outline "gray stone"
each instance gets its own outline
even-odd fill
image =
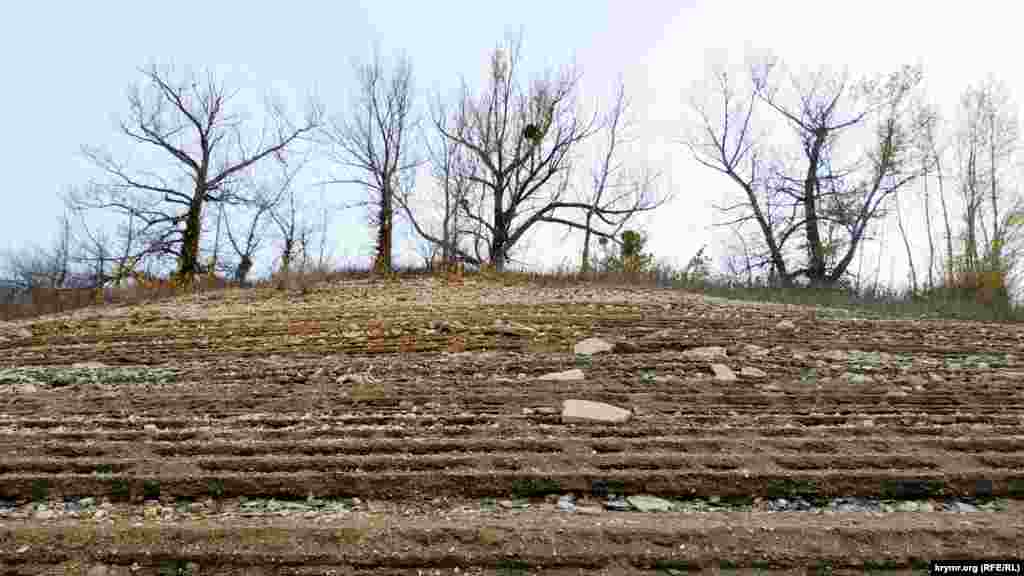
[[[743,348],[746,354],[753,356],[763,356],[768,355],[770,351],[762,347],[756,345],[750,344],[745,344]]]
[[[673,502],[652,496],[644,495],[627,496],[627,502],[641,512],[664,512],[671,511]]]
[[[958,501],[953,504],[953,511],[961,513],[970,513],[979,512],[979,508],[969,503]]]
[[[581,341],[575,345],[573,350],[575,354],[590,355],[603,352],[608,352],[614,349],[614,345],[613,344],[599,338],[592,337]]]
[[[727,353],[725,347],[717,346],[707,346],[694,348],[683,351],[682,355],[688,358],[704,360],[723,359],[727,357]]]
[[[539,377],[539,380],[552,381],[577,381],[585,379],[585,374],[581,369],[575,368],[565,371],[546,374]]]
[[[723,364],[716,364],[711,364],[711,368],[714,374],[715,380],[729,382],[737,380],[736,374],[727,366]]]
[[[741,369],[740,375],[744,377],[751,378],[762,378],[768,376],[765,372],[757,368],[749,366],[746,366]]]
[[[632,415],[629,410],[608,404],[584,400],[571,399],[563,402],[562,423],[589,422],[598,422],[621,423],[627,422]]]
[[[776,328],[782,330],[792,330],[796,327],[794,323],[790,320],[786,319],[787,320],[783,320],[776,324]]]
[[[605,508],[612,511],[628,511],[632,509],[631,505],[623,497],[613,496],[606,501]]]
[[[571,495],[563,495],[559,497],[557,504],[558,509],[565,512],[576,512],[575,498]]]

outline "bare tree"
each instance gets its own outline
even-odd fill
[[[604,211],[621,208],[623,200],[631,200],[633,204],[616,218],[609,214],[599,219],[612,226],[612,230],[606,230],[606,235],[616,238],[628,222],[639,210],[646,194],[634,192],[652,189],[656,177],[648,172],[644,172],[637,178],[630,177],[620,156],[623,147],[635,140],[630,132],[633,120],[629,117],[630,104],[625,93],[625,86],[620,78],[614,101],[604,123],[607,140],[599,161],[591,173],[591,193],[587,201],[584,220],[584,236],[580,269],[583,274],[591,269],[591,237],[594,233],[593,218]]]
[[[243,286],[248,285],[250,272],[254,264],[253,258],[265,238],[265,231],[268,220],[268,213],[274,209],[281,196],[267,198],[260,198],[254,202],[254,211],[249,215],[242,235],[236,237],[232,229],[231,218],[227,218],[224,224],[224,229],[232,249],[238,258],[238,262],[235,266],[233,274],[234,280]]]
[[[294,191],[293,183],[297,174],[304,165],[304,161],[290,165],[279,157],[278,165],[280,176],[271,184],[266,182],[257,194],[258,202],[267,207],[265,211],[277,227],[282,244],[279,269],[282,277],[282,286],[290,286],[291,280],[292,265],[297,258],[301,260],[304,272],[313,226],[302,218],[303,208]]]
[[[460,232],[459,213],[464,210],[463,205],[467,203],[468,195],[473,184],[472,178],[477,172],[475,159],[464,146],[444,136],[443,132],[452,130],[450,124],[458,122],[459,118],[453,118],[440,102],[435,108],[433,122],[440,128],[430,133],[435,137],[432,143],[428,137],[426,147],[432,176],[439,188],[442,196],[441,207],[442,207],[440,244],[433,244],[428,240],[424,240],[431,248],[423,247],[424,253],[433,256],[439,246],[442,262],[447,266],[453,264],[456,256],[454,247],[460,245]]]
[[[302,124],[297,126],[289,122],[280,106],[272,106],[269,111],[273,127],[263,133],[258,144],[250,148],[241,136],[243,122],[240,117],[229,113],[226,108],[232,95],[209,73],[204,81],[190,76],[178,83],[172,83],[167,72],[153,66],[143,70],[144,86],[134,86],[129,97],[130,118],[120,124],[121,132],[138,145],[166,155],[176,168],[163,175],[147,169],[132,170],[98,148],[84,147],[85,156],[107,174],[109,180],[93,184],[85,194],[72,196],[71,200],[76,207],[110,209],[131,215],[139,222],[138,237],[144,243],[139,256],[161,254],[176,258],[178,276],[187,282],[202,270],[199,252],[203,212],[208,203],[239,203],[245,200],[236,194],[236,181],[248,170],[272,155],[280,155],[320,125],[320,110],[312,105]]]
[[[1005,243],[1007,211],[1000,212],[1000,200],[1009,194],[1008,178],[1003,175],[1018,146],[1019,138],[1019,125],[1016,115],[1010,108],[1005,87],[993,80],[966,90],[961,99],[961,116],[956,139],[956,151],[959,191],[964,203],[964,243],[963,266],[968,273],[982,271],[982,259],[987,260],[986,266],[989,271],[1000,271],[1001,248]],[[989,235],[982,217],[987,203],[992,229]]]
[[[701,121],[697,134],[688,143],[698,162],[729,177],[743,192],[743,200],[720,211],[741,210],[741,215],[725,224],[731,226],[754,221],[766,241],[768,263],[784,285],[792,285],[797,277],[806,277],[812,286],[832,287],[843,278],[860,244],[865,240],[869,222],[885,215],[885,203],[918,175],[918,163],[911,161],[914,148],[908,145],[913,128],[908,98],[920,83],[921,70],[908,67],[882,78],[852,83],[844,76],[830,75],[823,71],[804,79],[792,78],[795,102],[791,104],[775,82],[775,61],[753,69],[750,90],[740,99],[725,73],[717,76],[721,115],[717,120],[706,107],[693,103]],[[758,104],[793,130],[799,142],[800,158],[787,160],[782,152],[770,149],[767,140],[754,137]],[[847,163],[837,145],[842,135],[868,123],[873,124],[873,143],[864,154]],[[786,250],[786,241],[801,236],[805,239],[799,250],[807,259],[802,265],[792,265],[792,257]]]
[[[332,179],[327,183],[352,183],[361,185],[371,192],[372,198],[368,204],[374,207],[370,222],[376,227],[377,242],[374,269],[380,272],[390,272],[392,268],[393,220],[393,199],[402,190],[411,188],[416,164],[409,151],[409,132],[414,128],[412,120],[412,66],[407,58],[400,58],[389,77],[378,52],[371,63],[357,66],[356,72],[359,84],[359,96],[348,117],[332,120],[323,131],[329,145],[329,154],[339,165],[353,172],[351,177]]]
[[[6,252],[0,262],[0,272],[4,284],[18,291],[26,292],[34,288],[63,288],[72,276],[70,266],[72,261],[73,239],[70,219],[66,213],[59,218],[59,234],[50,249],[35,245],[29,245],[17,250]]]
[[[589,211],[607,225],[614,225],[612,218],[656,208],[661,203],[646,197],[633,207],[609,208],[580,200],[566,199],[565,194],[570,189],[572,162],[577,146],[599,130],[597,115],[588,121],[577,114],[575,99],[578,77],[572,70],[564,70],[554,79],[550,74],[534,79],[526,90],[517,78],[521,55],[519,40],[512,40],[507,50],[498,48],[491,56],[488,84],[479,97],[473,97],[465,83],[452,126],[444,126],[435,119],[434,127],[446,138],[465,149],[476,160],[475,171],[467,176],[474,185],[459,209],[468,226],[458,229],[472,240],[473,252],[427,232],[412,212],[407,198],[401,198],[399,204],[418,233],[432,242],[444,246],[472,265],[482,265],[485,257],[496,270],[502,271],[511,256],[511,251],[533,226],[543,222],[589,231],[594,235],[618,241],[614,236],[574,219],[561,216],[566,211]],[[650,190],[638,190],[638,194],[648,194]]]

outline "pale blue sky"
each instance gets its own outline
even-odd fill
[[[56,219],[62,209],[59,193],[100,175],[78,154],[82,144],[106,147],[120,160],[133,157],[115,122],[127,112],[126,89],[140,78],[137,68],[152,63],[211,69],[237,94],[234,106],[256,116],[251,130],[259,130],[264,98],[270,93],[298,104],[309,94],[317,94],[331,114],[345,111],[345,98],[353,89],[352,61],[369,57],[375,43],[385,55],[404,51],[412,60],[419,105],[440,91],[445,96],[458,88],[461,77],[477,88],[489,52],[510,33],[523,29],[525,66],[529,71],[575,63],[583,74],[583,102],[606,101],[616,77],[621,73],[633,102],[639,137],[630,158],[662,172],[661,188],[675,193],[676,200],[647,221],[656,257],[682,264],[703,244],[727,235],[708,231],[716,216],[708,204],[734,192],[730,182],[698,167],[682,143],[692,87],[703,79],[708,60],[741,61],[748,51],[770,50],[796,69],[827,64],[859,74],[888,71],[908,62],[924,64],[929,97],[950,112],[965,85],[992,74],[1004,81],[1018,100],[1024,87],[1024,72],[1017,59],[1019,38],[1009,2],[972,1],[970,13],[954,3],[899,0],[850,3],[826,1],[600,2],[319,2],[205,1],[183,0],[171,3],[97,1],[92,3],[41,1],[5,6],[0,32],[5,78],[0,96],[6,138],[0,139],[0,165],[5,175],[0,212],[0,250],[31,241],[48,245],[56,234]],[[371,239],[363,213],[357,210],[336,217],[331,249],[341,262],[368,255]],[[532,238],[526,259],[542,267],[576,260],[577,238],[561,244],[562,229],[541,230]],[[898,281],[905,271],[903,249],[882,252],[880,259]],[[363,197],[358,189],[339,187],[325,191],[332,201],[349,202]],[[321,191],[306,185],[302,191],[314,202]],[[712,244],[713,256],[723,252]]]

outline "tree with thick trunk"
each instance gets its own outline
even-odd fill
[[[435,119],[434,127],[442,136],[461,148],[473,158],[472,168],[465,174],[474,188],[458,205],[460,218],[467,226],[458,230],[472,241],[473,251],[429,232],[412,211],[408,196],[399,198],[399,204],[420,236],[449,250],[472,265],[488,264],[498,271],[503,271],[513,249],[533,226],[542,223],[556,224],[619,242],[613,234],[585,222],[586,214],[608,226],[614,226],[620,217],[656,208],[663,202],[653,198],[650,189],[638,186],[628,192],[640,198],[622,207],[565,197],[571,188],[573,160],[579,145],[600,130],[597,115],[587,120],[578,114],[575,99],[579,78],[572,70],[564,70],[556,76],[550,74],[535,79],[525,89],[518,78],[522,55],[519,40],[513,40],[507,49],[497,49],[491,56],[486,88],[476,97],[465,86],[452,123],[443,124]],[[579,217],[562,215],[574,211]]]
[[[326,125],[322,133],[326,138],[329,154],[336,164],[349,171],[351,175],[327,180],[326,184],[358,184],[371,192],[371,200],[365,204],[371,207],[371,223],[376,229],[375,271],[385,273],[392,271],[394,196],[411,189],[417,163],[410,155],[411,144],[410,133],[415,128],[412,116],[412,67],[408,58],[400,58],[390,75],[386,71],[380,55],[375,53],[373,62],[357,66],[358,96],[348,116],[335,119]]]
[[[725,73],[716,75],[719,113],[713,113],[705,106],[694,104],[701,121],[689,145],[698,162],[728,177],[743,193],[743,200],[729,207],[717,207],[721,212],[741,211],[741,215],[723,225],[738,226],[754,221],[762,234],[767,252],[760,258],[785,286],[792,286],[797,277],[805,277],[812,287],[834,287],[844,276],[872,221],[885,216],[885,203],[916,178],[921,165],[912,159],[914,148],[908,145],[913,128],[910,97],[921,81],[920,70],[907,67],[881,78],[852,83],[845,77],[819,72],[806,78],[793,78],[790,94],[782,91],[775,81],[775,61],[753,69],[750,88],[741,99]],[[792,152],[799,151],[799,159],[771,147],[767,135],[755,136],[755,124],[762,109],[792,130],[797,138]],[[870,127],[873,143],[859,158],[839,149],[839,140],[857,127]],[[787,251],[786,242],[804,237],[798,251]],[[804,262],[794,262],[798,254],[804,256]]]
[[[236,193],[238,180],[250,169],[272,156],[283,156],[289,149],[319,126],[321,112],[313,105],[300,126],[290,123],[279,106],[272,107],[269,112],[273,127],[262,134],[258,145],[251,147],[241,137],[242,120],[227,109],[231,94],[209,74],[203,79],[188,77],[179,83],[172,82],[169,73],[154,66],[143,70],[144,86],[134,86],[129,97],[130,117],[120,123],[121,132],[139,146],[167,157],[174,168],[162,174],[149,167],[132,170],[98,148],[83,147],[84,155],[109,176],[105,182],[96,182],[83,194],[74,194],[70,201],[78,208],[109,209],[131,215],[139,224],[138,236],[145,244],[142,255],[173,256],[176,260],[176,275],[181,283],[190,283],[203,267],[199,254],[204,210],[209,203],[241,203],[246,200]]]

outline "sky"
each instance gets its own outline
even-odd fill
[[[734,183],[695,162],[684,141],[692,125],[691,105],[714,63],[740,64],[751,55],[773,53],[795,72],[827,68],[856,76],[888,72],[908,63],[923,65],[927,98],[950,116],[963,89],[991,75],[1005,83],[1015,103],[1024,93],[1024,69],[1019,65],[1017,29],[1010,2],[977,0],[968,11],[956,3],[908,0],[848,3],[812,1],[521,1],[517,3],[376,1],[316,2],[297,0],[287,3],[183,0],[159,4],[118,1],[80,3],[41,1],[7,6],[0,28],[0,49],[5,56],[5,89],[0,91],[6,137],[0,140],[0,163],[7,178],[0,190],[0,251],[34,243],[48,246],[57,235],[62,193],[102,176],[80,153],[82,145],[99,146],[120,159],[137,159],[140,153],[118,133],[117,122],[128,115],[128,88],[141,79],[139,68],[150,64],[171,65],[177,70],[209,70],[235,93],[231,109],[252,115],[251,131],[258,133],[267,96],[288,102],[296,118],[310,95],[319,99],[331,115],[343,113],[356,87],[352,64],[369,59],[376,47],[386,58],[405,53],[412,61],[418,106],[454,95],[463,80],[479,90],[490,50],[521,30],[526,75],[573,64],[581,74],[581,102],[606,106],[620,75],[633,106],[636,139],[627,155],[631,167],[647,167],[659,172],[658,190],[674,199],[640,221],[650,236],[648,247],[660,261],[681,267],[704,244],[716,265],[724,258],[729,232],[712,226],[723,219],[711,206],[736,194]],[[333,215],[328,247],[337,263],[368,262],[373,239],[364,212],[354,209]],[[577,262],[581,235],[553,227],[537,229],[518,256],[532,267],[548,268]],[[882,282],[905,282],[907,260],[893,221],[881,228],[878,241],[864,247],[867,262],[879,265]],[[297,185],[307,201],[354,202],[366,195],[355,186],[316,186],[317,178],[333,168],[319,164]],[[919,259],[923,257],[923,219],[909,195],[902,211]],[[409,229],[400,222],[396,239],[398,262],[418,261]],[[269,249],[254,270],[266,274],[271,264]],[[430,181],[417,182],[417,194],[430,194]]]

